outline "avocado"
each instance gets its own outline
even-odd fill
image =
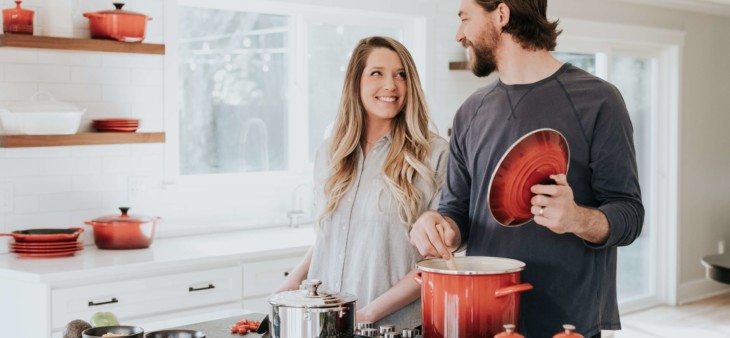
[[[83,331],[92,327],[89,323],[83,320],[77,319],[70,322],[64,327],[63,334],[63,338],[82,338],[82,333]]]

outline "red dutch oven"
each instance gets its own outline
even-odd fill
[[[128,214],[129,207],[120,207],[122,215],[113,215],[101,217],[84,223],[93,226],[94,230],[94,239],[95,243],[99,249],[135,249],[146,248],[150,246],[153,240],[156,223],[161,219],[158,217],[137,216]]]
[[[139,13],[123,10],[124,3],[114,3],[116,9],[97,12],[83,13],[89,19],[91,38],[112,39],[127,42],[142,42],[145,37],[146,24],[151,18]]]
[[[466,256],[468,257],[453,257],[458,269],[449,269],[444,259],[429,259],[417,263],[418,273],[415,279],[421,285],[422,319],[423,338],[471,338],[492,337],[500,332],[504,324],[518,322],[519,302],[519,293],[533,288],[530,283],[520,283],[520,275],[525,266],[523,262],[512,259],[493,257]]]

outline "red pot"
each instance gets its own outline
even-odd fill
[[[90,31],[92,38],[111,39],[127,42],[142,42],[145,37],[146,24],[151,18],[139,13],[123,10],[124,3],[114,3],[116,9],[97,12],[84,13],[85,17],[89,18]]]
[[[136,216],[128,215],[129,207],[120,207],[122,214],[102,217],[84,223],[93,226],[95,243],[99,249],[133,249],[146,248],[150,246],[153,240],[156,223],[159,221],[159,217],[154,217]]]
[[[424,338],[473,338],[492,337],[501,331],[504,324],[517,324],[518,318],[520,292],[532,289],[532,285],[528,283],[520,283],[520,275],[525,266],[523,262],[507,258],[469,256],[467,257],[453,257],[458,269],[452,270],[448,269],[445,261],[441,259],[432,259],[418,262],[416,267],[420,270],[415,279],[422,287],[421,297],[422,307],[422,326]]]
[[[34,11],[26,9],[20,7],[22,1],[15,1],[16,7],[2,10],[3,18],[3,29],[4,33],[33,34],[33,23]]]

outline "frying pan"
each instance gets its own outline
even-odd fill
[[[30,229],[13,231],[12,233],[0,233],[0,236],[9,236],[14,238],[16,242],[54,242],[75,241],[84,230],[81,228],[69,228],[67,229]]]

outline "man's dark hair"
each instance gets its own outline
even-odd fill
[[[475,0],[476,3],[482,7],[488,12],[494,11],[500,3],[506,4],[510,9],[510,18],[508,24],[503,28],[503,32],[508,33],[515,37],[524,49],[535,50],[542,49],[550,51],[555,50],[557,37],[563,31],[557,29],[558,24],[558,20],[551,22],[546,18],[547,0]]]

